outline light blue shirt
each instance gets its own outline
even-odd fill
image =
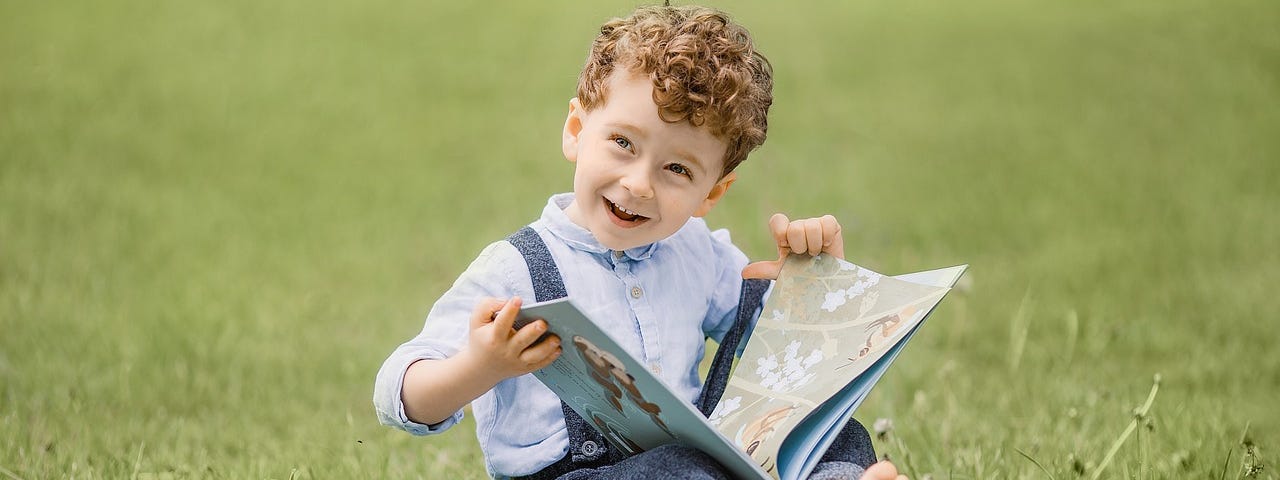
[[[719,340],[733,325],[741,288],[741,272],[748,258],[730,242],[727,230],[710,231],[703,220],[695,217],[673,235],[658,242],[620,252],[611,251],[599,243],[589,231],[573,223],[562,210],[572,201],[572,193],[552,196],[539,219],[530,225],[547,245],[562,275],[567,293],[584,312],[675,391],[692,403],[702,387],[698,367],[703,355],[706,335]],[[396,349],[384,363],[376,379],[374,402],[380,422],[419,435],[438,434],[462,420],[462,410],[437,425],[423,425],[407,419],[400,395],[407,366],[418,360],[450,357],[467,344],[471,311],[482,297],[508,298],[519,295],[528,305],[535,298],[528,268],[521,254],[505,240],[488,245],[432,308],[419,335]],[[559,398],[530,374],[504,380],[471,403],[488,474],[501,477],[531,474],[562,458],[570,445]]]

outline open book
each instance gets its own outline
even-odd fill
[[[524,306],[517,325],[542,317],[562,342],[564,354],[534,375],[623,452],[636,453],[668,443],[686,443],[712,456],[739,478],[804,479],[911,336],[966,269],[967,265],[889,277],[824,254],[814,257],[794,255],[787,259],[715,411],[706,419],[689,400],[677,396],[566,298]]]

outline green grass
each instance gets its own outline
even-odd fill
[[[369,400],[373,376],[385,355],[416,332],[428,307],[482,247],[535,217],[548,194],[570,189],[571,167],[559,154],[558,134],[585,50],[599,22],[632,6],[534,2],[475,7],[465,2],[122,2],[0,2],[0,478],[443,478],[484,476],[470,421],[441,437],[419,439],[377,425]],[[774,210],[797,215],[836,214],[846,227],[849,259],[891,273],[969,262],[971,283],[948,299],[856,415],[866,424],[887,417],[897,426],[876,445],[917,478],[1074,478],[1093,475],[1161,374],[1159,395],[1101,475],[1110,478],[1238,478],[1260,462],[1268,479],[1280,468],[1280,355],[1276,351],[1280,270],[1280,3],[1263,1],[955,2],[910,0],[777,7],[776,1],[724,4],[751,29],[777,71],[770,139],[740,170],[741,179],[708,221],[734,230],[736,241],[756,259],[772,255],[763,223]]]

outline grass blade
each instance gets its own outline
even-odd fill
[[[1158,391],[1161,378],[1159,374],[1156,374],[1154,379],[1152,388],[1146,401],[1139,409],[1134,412],[1133,418],[1125,430],[1112,445],[1108,452],[1091,477],[1091,480],[1097,480],[1109,464],[1116,453],[1146,415],[1153,403],[1155,397]]]
[[[1039,462],[1035,459],[1026,453],[1019,449],[1015,447],[1015,451],[1030,461],[1038,467],[1048,476],[1050,480],[1056,480],[1054,476]]]

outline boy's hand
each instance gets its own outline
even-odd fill
[[[468,348],[466,352],[470,354],[479,374],[498,381],[532,372],[552,363],[561,353],[559,337],[553,334],[538,340],[547,330],[547,323],[541,319],[532,322],[517,330],[512,328],[522,302],[518,296],[506,301],[490,298],[480,301],[471,318]]]
[[[781,270],[785,259],[790,253],[816,255],[823,252],[839,258],[844,258],[840,223],[830,214],[819,218],[813,218],[791,221],[784,214],[776,213],[769,219],[769,228],[776,241],[779,252],[779,259],[775,261],[766,261],[751,263],[743,269],[742,276],[747,279],[758,278],[776,280]]]

